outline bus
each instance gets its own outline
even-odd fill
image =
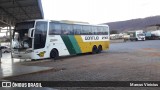
[[[86,53],[90,52],[96,54],[94,53],[99,53],[103,50],[105,50],[109,49],[110,40],[109,39],[109,26],[107,25],[93,25],[85,23],[72,22],[56,21],[50,20],[39,19],[35,20],[30,20],[21,22],[16,24],[15,27],[13,34],[12,47],[12,56],[13,58],[26,59],[38,60],[40,59],[51,58],[55,59],[60,56],[74,55],[82,53]]]

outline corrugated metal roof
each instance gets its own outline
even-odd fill
[[[13,25],[11,26],[15,25],[16,22],[20,22],[25,20],[34,19],[40,19],[44,18],[42,7],[41,0],[0,0],[0,27],[4,27],[8,25]]]

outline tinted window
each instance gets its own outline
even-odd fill
[[[49,35],[57,35],[61,34],[61,24],[56,23],[52,23],[51,21],[49,29]]]
[[[97,35],[98,34],[97,27],[96,26],[92,26],[92,34]]]
[[[103,31],[103,27],[102,26],[98,26],[97,29],[98,35],[102,35]]]
[[[73,31],[72,25],[70,24],[61,24],[62,31],[60,32],[65,35],[74,34]]]
[[[103,35],[108,35],[108,27],[103,27]]]
[[[81,34],[84,35],[88,35],[90,31],[90,26],[86,25],[83,25],[82,27]]]
[[[97,29],[98,34],[101,35],[108,35],[108,27],[104,26],[98,26]]]
[[[88,26],[89,28],[88,34],[91,35],[92,35],[92,26]]]
[[[74,34],[78,35],[82,33],[81,32],[82,26],[80,25],[73,25],[73,28]]]

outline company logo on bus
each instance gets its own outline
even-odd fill
[[[96,35],[98,36],[90,35],[83,35],[81,36],[84,42],[97,41],[105,41],[109,40],[108,36],[104,35]]]
[[[45,51],[44,51],[42,52],[41,52],[38,54],[36,54],[40,57],[44,57]]]
[[[99,36],[85,36],[85,40],[99,40]]]

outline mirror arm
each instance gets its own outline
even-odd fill
[[[30,28],[28,32],[28,37],[33,38],[31,39],[35,38],[32,36],[34,29],[35,28]]]

